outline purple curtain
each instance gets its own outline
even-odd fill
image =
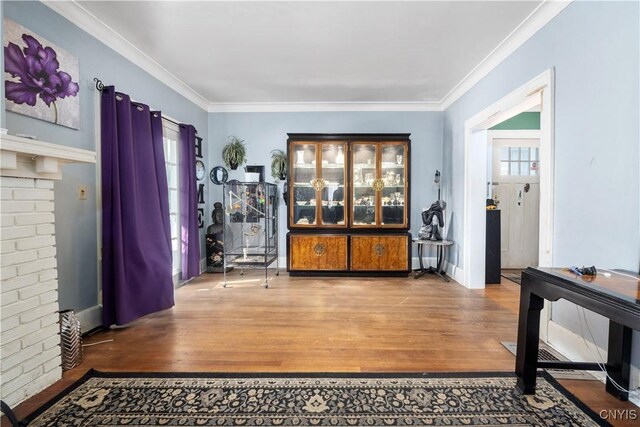
[[[172,307],[174,303],[172,272],[171,238],[169,220],[168,189],[163,147],[161,113],[150,111],[148,106],[131,102],[128,95],[117,93],[112,85],[101,91],[101,155],[103,222],[102,226],[103,244],[102,267],[103,309],[103,326],[127,324],[144,315]]]
[[[181,230],[181,258],[182,280],[186,280],[200,275],[200,250],[197,211],[197,190],[195,166],[196,159],[195,157],[196,129],[191,125],[180,124],[179,164],[179,186]]]

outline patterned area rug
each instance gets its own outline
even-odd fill
[[[274,425],[379,426],[399,425],[530,426],[587,426],[608,425],[546,374],[539,377],[536,396],[521,396],[514,393],[515,376],[505,373],[436,374],[190,374],[104,373],[89,371],[83,378],[31,416],[29,426],[164,426]]]

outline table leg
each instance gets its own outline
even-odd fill
[[[446,251],[446,247],[443,245],[437,247],[437,262],[436,266],[435,273],[436,274],[446,282],[449,282],[449,280],[444,273],[444,263]]]
[[[628,392],[622,391],[615,387],[611,379],[621,387],[627,390],[629,389],[630,365],[632,342],[632,329],[609,320],[609,330],[607,371],[610,378],[606,380],[606,391],[623,401],[628,401]]]
[[[544,299],[539,296],[532,293],[530,287],[532,279],[524,273],[522,280],[520,298],[516,361],[517,391],[524,394],[534,394],[536,381],[539,340],[540,313],[544,305]]]
[[[417,279],[427,273],[427,271],[424,267],[423,258],[423,249],[424,245],[422,244],[418,244],[418,248],[419,266],[420,266],[419,270],[420,271],[415,274],[414,279]]]

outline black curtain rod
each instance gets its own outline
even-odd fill
[[[103,91],[105,88],[105,86],[101,80],[97,78],[94,78],[95,86],[98,91]],[[163,120],[165,120],[179,126],[182,124],[163,116],[161,116]],[[196,137],[200,139],[202,138],[198,137]],[[197,129],[196,132],[197,134]]]

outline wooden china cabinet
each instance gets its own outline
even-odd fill
[[[287,238],[288,270],[292,275],[346,275],[408,275],[411,265],[411,248],[409,196],[410,192],[410,134],[288,134],[289,184],[288,214],[287,219],[289,231]]]

